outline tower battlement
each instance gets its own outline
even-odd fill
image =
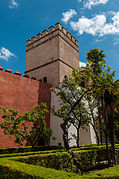
[[[58,86],[63,80],[65,76],[72,73],[72,69],[75,68],[79,71],[79,55],[78,40],[75,39],[73,35],[71,35],[69,31],[67,31],[59,22],[55,24],[55,28],[54,26],[50,26],[48,30],[45,29],[42,33],[38,33],[37,36],[33,36],[32,38],[27,40],[26,51],[26,60],[25,73],[29,75],[30,77],[33,76],[38,80],[41,79],[44,81],[46,81],[54,87]]]
[[[42,33],[38,33],[37,35],[32,37],[32,38],[27,40],[27,42],[26,47],[27,45],[26,51],[30,50],[30,49],[35,47],[41,44],[41,43],[45,43],[46,41],[50,40],[58,35],[59,35],[64,38],[65,38],[66,41],[71,45],[78,50],[78,42],[77,38],[76,40],[74,36],[70,34],[71,33],[64,28],[66,27],[63,27],[59,22],[55,24],[55,28],[54,26],[50,26],[47,31],[46,28]]]

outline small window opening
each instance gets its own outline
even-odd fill
[[[43,80],[44,83],[47,83],[47,77],[44,77]]]

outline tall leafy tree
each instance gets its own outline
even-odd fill
[[[89,50],[89,51],[87,54],[88,65],[87,65],[90,70],[91,74],[92,90],[92,94],[95,99],[98,99],[99,106],[100,104],[103,111],[102,115],[106,126],[106,134],[109,134],[110,142],[111,142],[112,154],[113,163],[116,164],[115,144],[114,135],[114,121],[113,102],[113,91],[115,87],[114,79],[113,78],[115,74],[115,71],[111,72],[111,67],[106,64],[106,60],[104,58],[106,57],[102,49],[101,51],[98,49],[91,49],[93,50]],[[109,165],[110,163],[109,153],[108,151]],[[108,142],[106,139],[107,148],[108,150]],[[107,135],[106,136],[107,138]]]
[[[99,121],[100,135],[101,143],[102,141],[102,128],[105,133],[106,137],[106,142],[108,157],[109,164],[111,164],[110,159],[108,147],[108,135],[111,143],[112,155],[113,163],[116,164],[115,146],[114,133],[114,115],[113,108],[114,100],[113,91],[115,88],[115,84],[114,79],[115,71],[111,72],[111,68],[106,63],[105,57],[106,57],[102,49],[100,52],[100,50],[96,48],[97,49],[91,49],[87,54],[87,65],[84,71],[79,71],[73,70],[72,76],[67,79],[67,86],[63,81],[63,84],[57,93],[56,93],[62,101],[60,112],[60,116],[62,111],[63,111],[65,116],[64,118],[64,122],[61,127],[64,126],[65,132],[64,132],[68,137],[68,132],[66,133],[68,125],[68,122],[72,120],[72,116],[74,121],[77,118],[73,116],[74,112],[78,109],[80,112],[81,110],[79,106],[85,96],[91,95],[93,100],[96,102],[98,112],[98,116],[96,117]],[[73,100],[70,102],[72,103],[67,105],[68,99]],[[69,89],[70,86],[74,86],[73,87],[72,93]],[[77,94],[77,98],[75,98],[75,94]],[[92,124],[94,125],[95,120]]]

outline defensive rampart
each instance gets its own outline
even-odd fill
[[[50,108],[50,90],[51,86],[49,84],[43,83],[40,81],[35,80],[35,78],[30,78],[26,75],[23,76],[23,78],[19,72],[15,72],[14,75],[11,70],[8,69],[4,71],[2,67],[0,67],[0,106],[4,106],[8,108],[16,109],[17,110],[21,113],[23,113],[26,111],[31,111],[33,107],[37,106],[40,102],[46,102],[49,110]],[[0,148],[5,147],[14,147],[18,145],[14,144],[14,138],[10,138],[2,132],[2,129],[0,129]],[[50,127],[50,117],[49,112],[46,116],[47,127]],[[1,123],[3,119],[0,119],[0,121]]]

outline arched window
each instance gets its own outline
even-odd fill
[[[44,83],[47,83],[47,77],[44,77],[43,80]]]

